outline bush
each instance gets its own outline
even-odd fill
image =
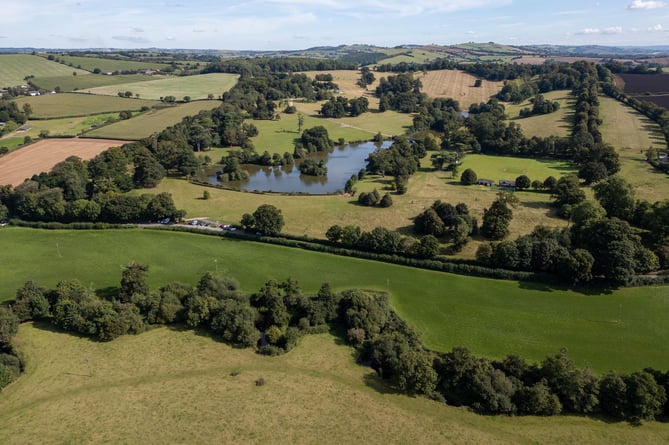
[[[468,168],[462,173],[460,180],[463,185],[472,185],[476,183],[478,178],[476,174],[473,170]]]

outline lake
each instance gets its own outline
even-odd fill
[[[283,166],[271,167],[245,164],[241,167],[248,172],[249,178],[244,181],[218,181],[215,172],[210,172],[207,176],[208,182],[214,184],[223,184],[238,189],[249,191],[268,191],[282,193],[331,194],[344,189],[347,180],[366,166],[366,157],[378,148],[373,141],[354,145],[335,146],[329,153],[318,153],[310,154],[309,158],[317,161],[324,160],[328,169],[326,177],[319,177],[302,175],[299,170],[299,160],[292,166]],[[380,147],[388,148],[392,142],[384,142]]]

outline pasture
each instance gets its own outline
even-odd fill
[[[10,184],[16,186],[35,174],[50,171],[53,166],[71,156],[77,156],[83,159],[90,159],[111,147],[124,145],[125,141],[111,140],[59,139],[45,139],[12,152],[0,158],[0,185]]]
[[[152,62],[143,62],[119,59],[92,57],[82,56],[58,55],[58,59],[65,64],[64,66],[70,65],[91,72],[97,68],[104,72],[127,71],[134,71],[146,69],[159,70],[169,66],[170,65]]]
[[[209,94],[213,94],[214,98],[219,98],[223,93],[234,87],[239,76],[233,74],[217,73],[203,75],[183,76],[178,77],[174,76],[152,80],[96,87],[86,90],[94,94],[115,96],[119,92],[129,91],[143,99],[158,100],[166,96],[174,96],[178,101],[188,95],[192,100],[207,99]]]
[[[207,335],[178,328],[159,328],[137,336],[127,336],[108,343],[101,343],[46,329],[39,325],[23,324],[15,341],[28,358],[28,368],[20,380],[6,388],[0,401],[0,441],[5,444],[44,443],[310,443],[329,444],[352,443],[384,444],[393,443],[443,443],[516,444],[520,443],[665,444],[669,435],[667,424],[653,422],[637,427],[624,423],[609,423],[581,417],[558,416],[549,418],[527,417],[481,416],[420,397],[414,398],[399,394],[382,384],[370,369],[354,364],[351,348],[340,345],[339,339],[328,334],[304,337],[292,352],[278,357],[259,356],[250,350],[232,348]],[[259,388],[254,381],[262,377],[267,383]]]
[[[63,117],[84,116],[122,111],[126,110],[131,111],[137,111],[144,107],[152,107],[158,102],[132,98],[126,98],[75,93],[63,93],[61,94],[48,94],[40,96],[30,97],[23,97],[16,99],[17,104],[21,107],[25,104],[30,104],[33,111],[30,116],[33,119],[47,119]]]
[[[651,146],[662,150],[666,149],[666,142],[657,124],[639,113],[632,108],[606,96],[600,96],[600,117],[604,120],[600,128],[604,142],[610,144],[616,148],[620,156],[621,166],[620,175],[634,186],[638,198],[646,199],[652,202],[666,199],[669,191],[669,176],[652,168],[645,160],[645,152]]]
[[[67,76],[74,77],[73,72],[80,74],[88,74],[87,72],[53,62],[38,56],[23,54],[2,54],[0,57],[0,87],[12,87],[26,84],[25,77],[28,76],[42,77],[59,76]]]
[[[34,84],[43,89],[51,91],[56,89],[59,86],[62,92],[70,92],[74,91],[89,92],[88,89],[97,87],[154,80],[158,77],[137,74],[133,75],[113,75],[113,76],[98,74],[100,75],[72,76],[71,74],[68,76],[59,76],[39,77],[32,80]]]
[[[134,118],[117,122],[94,130],[86,133],[86,137],[133,140],[138,140],[149,136],[154,133],[158,133],[164,129],[180,122],[184,117],[189,116],[197,115],[200,111],[213,109],[221,105],[221,101],[212,100],[210,101],[196,101],[167,107],[158,109],[153,109]]]
[[[98,114],[91,116],[85,116],[40,120],[31,120],[26,123],[33,127],[25,131],[16,131],[0,139],[0,144],[3,144],[10,139],[20,141],[18,145],[22,145],[25,136],[29,136],[34,139],[39,137],[39,134],[43,131],[48,131],[50,136],[77,136],[90,129],[94,125],[98,125],[118,119],[118,113],[106,113],[104,114]]]
[[[563,137],[568,137],[571,132],[575,101],[568,90],[559,90],[550,92],[543,94],[546,100],[556,101],[560,104],[560,108],[555,112],[543,115],[537,115],[524,118],[519,117],[520,110],[524,108],[532,108],[532,104],[529,99],[524,101],[519,104],[505,104],[505,112],[509,119],[517,124],[522,130],[524,135],[529,138],[534,136],[541,137],[546,137],[552,135]]]
[[[432,51],[423,48],[419,49],[389,48],[382,52],[389,54],[389,58],[381,59],[376,65],[383,65],[387,64],[396,65],[403,62],[406,63],[412,63],[421,64],[426,62],[443,56],[443,53],[439,51]]]
[[[0,253],[0,261],[13,267],[0,270],[0,298],[9,299],[26,280],[32,280],[42,286],[53,287],[60,279],[75,278],[96,289],[118,288],[123,266],[134,260],[149,265],[149,283],[153,289],[168,282],[177,281],[194,284],[207,270],[239,278],[243,290],[254,291],[269,279],[282,280],[290,276],[298,281],[305,292],[314,293],[325,280],[338,290],[356,287],[390,291],[393,305],[400,315],[416,328],[428,346],[438,350],[447,350],[457,345],[465,346],[478,354],[497,359],[514,352],[536,362],[566,346],[571,357],[580,365],[588,364],[598,372],[614,369],[629,371],[651,366],[662,369],[669,367],[668,287],[627,288],[602,294],[590,288],[584,293],[537,284],[462,276],[244,241],[227,240],[205,235],[152,231],[144,229],[78,231],[40,230],[6,227],[0,230],[0,241],[4,247]]]
[[[435,71],[429,71],[426,75],[418,74],[415,76],[421,80],[422,86],[421,91],[434,98],[451,98],[458,101],[462,110],[467,110],[471,104],[477,104],[483,102],[487,102],[491,97],[499,92],[503,86],[503,82],[494,82],[483,79],[480,87],[475,87],[474,83],[477,79],[476,77],[463,71],[455,70],[439,70]]]

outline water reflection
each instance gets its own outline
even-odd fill
[[[328,170],[327,177],[318,177],[302,175],[298,169],[299,163],[294,166],[284,166],[270,167],[246,164],[241,167],[248,172],[249,178],[244,181],[219,181],[216,176],[215,169],[207,172],[207,179],[210,184],[223,184],[233,188],[251,191],[268,191],[286,193],[330,194],[344,189],[344,185],[348,179],[366,165],[365,160],[379,145],[372,142],[353,145],[337,146],[329,153],[318,153],[309,156],[316,161],[324,160]],[[390,146],[391,142],[384,142],[381,147],[386,148]]]

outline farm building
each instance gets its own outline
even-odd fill
[[[483,185],[489,187],[493,186],[494,185],[494,181],[493,180],[485,179],[478,179],[476,183],[478,185]]]
[[[500,179],[499,182],[499,186],[502,187],[511,187],[515,188],[516,186],[516,181],[514,180],[510,180]]]

